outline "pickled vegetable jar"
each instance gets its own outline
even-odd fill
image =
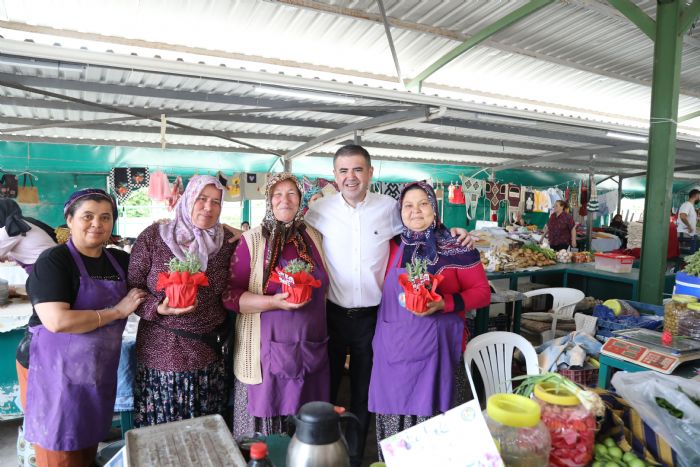
[[[541,420],[547,426],[551,439],[551,448],[549,460],[549,465],[571,467],[586,466],[592,461],[596,428],[595,416],[582,405],[576,395],[569,391],[554,384],[543,383],[535,386],[534,395],[541,408]]]
[[[668,331],[671,335],[675,336],[679,334],[678,329],[679,322],[681,318],[688,310],[688,306],[693,303],[697,302],[697,298],[689,295],[676,294],[672,296],[672,300],[667,303],[664,307],[664,331]]]
[[[491,434],[499,450],[505,465],[509,467],[544,467],[548,465],[550,449],[550,437],[547,428],[540,420],[540,407],[535,401],[519,395],[511,394],[494,394],[487,400],[487,407],[484,416]]]

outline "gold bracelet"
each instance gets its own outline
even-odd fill
[[[100,312],[97,310],[93,310],[96,312],[98,319],[98,323],[97,328],[100,328],[101,326],[102,320]]]

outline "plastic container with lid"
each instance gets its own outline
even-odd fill
[[[596,425],[595,416],[582,405],[576,395],[565,389],[550,383],[543,383],[535,386],[534,397],[541,407],[541,420],[547,426],[551,439],[551,448],[549,462],[551,466],[581,467],[590,464],[593,460]]]
[[[689,305],[697,303],[697,298],[690,295],[674,294],[669,302],[664,305],[664,331],[668,331],[673,336],[679,335],[679,323],[682,316],[687,313]]]
[[[506,466],[523,467],[542,467],[547,466],[550,453],[550,438],[548,430],[540,419],[540,408],[536,402],[523,396],[512,394],[494,394],[487,400],[487,408],[484,415],[488,427]]]

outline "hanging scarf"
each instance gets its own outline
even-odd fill
[[[0,228],[4,227],[8,236],[13,237],[28,232],[31,228],[22,215],[21,209],[15,201],[10,199],[0,199]]]
[[[401,193],[399,205],[401,211],[402,202],[407,191],[412,188],[418,187],[426,193],[435,214],[433,222],[426,230],[418,232],[413,231],[404,225],[401,235],[401,240],[404,245],[403,257],[401,263],[402,267],[416,259],[427,259],[428,265],[428,272],[434,275],[439,273],[446,267],[469,268],[481,262],[478,250],[462,246],[456,238],[452,237],[448,229],[441,222],[436,197],[432,188],[426,182],[413,182],[405,186]]]
[[[215,225],[207,229],[201,229],[195,226],[192,220],[192,213],[196,200],[207,185],[214,185],[220,192],[222,201],[224,188],[216,177],[205,175],[195,175],[190,180],[182,196],[175,207],[175,218],[170,222],[160,225],[159,230],[162,239],[178,259],[185,260],[187,251],[193,254],[199,259],[201,266],[201,271],[206,271],[209,257],[218,253],[223,244],[224,236],[223,227],[218,219]]]
[[[295,247],[300,258],[310,264],[313,270],[313,260],[310,253],[310,249],[302,234],[305,229],[301,199],[302,186],[299,180],[289,172],[282,172],[268,176],[265,193],[266,199],[266,212],[262,222],[262,228],[263,236],[267,239],[268,249],[264,265],[264,281],[262,290],[266,290],[271,275],[278,263],[279,259],[286,244],[292,243]],[[289,223],[283,223],[275,218],[272,209],[271,196],[274,186],[285,180],[292,180],[300,193],[300,201],[294,218]]]

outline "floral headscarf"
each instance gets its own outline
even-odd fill
[[[262,233],[268,241],[268,251],[265,259],[263,291],[267,289],[270,276],[277,265],[283,249],[286,244],[293,243],[300,258],[309,263],[313,269],[313,261],[310,254],[311,250],[302,233],[305,229],[301,199],[294,219],[288,223],[283,223],[275,218],[272,210],[271,193],[274,186],[283,181],[291,180],[298,189],[300,196],[303,192],[301,182],[293,175],[287,172],[280,172],[268,177],[266,188],[266,212],[262,222]]]
[[[406,185],[401,193],[398,205],[399,212],[405,195],[410,189],[421,188],[426,194],[435,214],[432,225],[425,230],[420,232],[413,231],[404,225],[401,235],[401,240],[404,245],[401,267],[416,259],[426,259],[428,263],[428,271],[432,274],[437,274],[446,267],[469,268],[480,262],[479,252],[475,249],[462,246],[456,238],[451,236],[450,232],[441,222],[435,193],[432,187],[424,182],[414,182]]]
[[[216,177],[206,175],[196,176],[191,178],[182,196],[175,207],[175,219],[159,226],[160,236],[177,258],[182,260],[186,259],[186,251],[194,254],[200,261],[202,271],[206,271],[209,256],[216,254],[223,245],[224,233],[223,228],[218,219],[215,225],[207,229],[201,229],[195,226],[192,220],[192,212],[196,201],[203,189],[208,185],[214,185],[221,193],[221,200],[223,200],[224,188]]]

